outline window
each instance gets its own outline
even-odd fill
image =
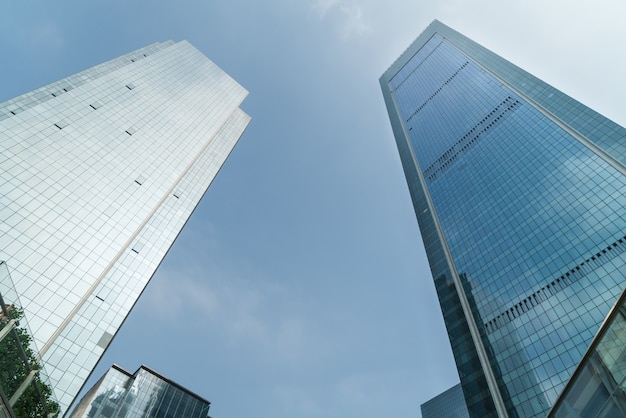
[[[143,248],[145,243],[138,241],[134,243],[131,249],[134,253],[139,254],[139,253]]]

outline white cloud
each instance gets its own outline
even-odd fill
[[[172,315],[166,319],[175,323],[182,321],[193,321],[195,327],[200,327],[224,334],[231,345],[243,347],[250,347],[255,351],[280,360],[296,362],[311,355],[310,351],[313,346],[318,352],[321,345],[319,336],[315,336],[310,323],[297,310],[291,300],[283,289],[275,285],[233,278],[193,277],[178,273],[174,277],[169,273],[160,271],[145,296],[150,300],[141,306],[167,306]]]
[[[340,0],[314,0],[313,5],[313,9],[318,13],[321,18],[325,17],[327,13],[330,9],[334,7],[338,4]]]
[[[337,28],[341,37],[345,40],[356,37],[361,37],[371,32],[371,24],[364,17],[363,8],[362,4],[358,4],[352,0],[314,0],[313,5],[313,10],[319,15],[321,19],[332,18],[337,21]]]
[[[343,15],[343,22],[340,29],[344,39],[350,38],[354,36],[359,37],[368,34],[371,30],[370,25],[364,20],[361,7],[354,5],[343,5],[340,9]]]

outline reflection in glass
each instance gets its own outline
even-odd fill
[[[431,24],[381,78],[381,84],[439,298],[470,416],[497,416],[489,401],[511,417],[545,417],[624,286],[626,271],[626,177],[613,161],[626,162],[626,130],[437,21]]]
[[[35,353],[32,337],[6,264],[4,261],[0,261],[0,418],[7,417],[30,418],[43,417],[56,417],[59,410],[59,406],[54,397],[50,386]]]
[[[590,417],[605,418],[626,416],[626,398],[625,394],[626,376],[626,289],[620,297],[568,383],[549,416],[556,418],[585,418]]]
[[[133,374],[114,364],[109,370],[85,395],[71,414],[70,418],[175,418],[179,417],[192,418],[207,418],[210,402],[161,375],[146,366],[142,366]]]

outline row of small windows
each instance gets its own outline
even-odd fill
[[[51,92],[46,92],[47,88],[41,89],[44,91],[39,91],[36,93],[27,95],[19,99],[22,104],[15,103],[13,108],[6,113],[0,113],[0,121],[6,119],[45,101],[52,98],[58,97],[83,84],[87,78],[74,76],[68,80],[64,80],[68,83],[61,89]],[[133,62],[148,56],[149,55],[143,52],[142,56],[135,57],[129,60]],[[135,87],[131,84],[127,86],[130,90]]]
[[[464,153],[478,141],[483,133],[485,133],[510,112],[517,108],[521,103],[509,96],[491,111],[480,121],[458,140],[436,160],[428,167],[424,170],[424,174],[428,179],[432,183],[454,163],[460,154]]]
[[[14,104],[14,107],[7,113],[0,113],[0,121],[19,113],[45,101],[52,98],[58,97],[85,83],[85,78],[78,78],[75,76],[70,78],[73,80],[66,80],[67,84],[61,89],[50,92],[46,92],[49,88],[40,89],[35,93],[24,96],[20,98],[18,103]]]
[[[16,115],[27,109],[20,107],[16,107],[9,111],[9,113],[4,113],[0,114],[0,121],[1,121],[10,117]],[[74,88],[73,86],[69,85],[58,91],[49,94],[53,97],[57,97],[63,94],[63,93],[68,92]],[[89,105],[93,110],[96,110],[102,106],[102,104],[99,100]],[[132,90],[137,87],[132,83],[130,83],[125,86],[130,90]],[[63,127],[59,127],[58,124],[54,124],[61,129]]]
[[[137,56],[130,59],[131,62],[135,62],[148,56],[149,55],[145,53],[143,54],[141,55],[143,56]]]
[[[626,251],[626,236],[624,236],[557,278],[512,307],[491,320],[484,324],[483,329],[487,336],[516,318],[527,312],[549,298],[577,281],[583,276],[595,270]]]
[[[424,102],[407,118],[407,123],[411,121],[413,117],[414,117],[432,100],[440,93],[442,89],[454,79],[459,73],[462,70],[470,63],[466,61],[457,71],[450,76],[448,80],[447,80]]]
[[[67,86],[62,89],[58,91],[51,93],[52,97],[57,97],[73,89],[73,86]]]
[[[103,106],[103,104],[101,101],[97,100],[89,105],[93,110],[96,110]],[[67,122],[62,120],[54,124],[58,129],[62,129],[69,125],[68,124]],[[136,129],[131,127],[125,131],[128,135],[133,135],[136,131]],[[130,90],[135,89],[135,85],[131,83],[130,83],[125,86]],[[62,89],[65,91],[69,91],[70,90]]]
[[[0,113],[0,121],[8,118],[24,111],[36,105],[44,102],[55,97],[57,97],[69,91],[82,84],[84,84],[77,80],[69,81],[66,80],[66,82],[75,84],[68,84],[61,89],[53,92],[49,92],[49,88],[44,88],[17,98],[12,100],[13,104],[9,106],[13,108],[7,113]]]

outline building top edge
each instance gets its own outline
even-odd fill
[[[461,35],[440,21],[436,19],[430,23],[387,69],[380,78],[381,81],[388,81],[392,79],[418,50],[436,33],[440,32],[451,31],[459,35]]]
[[[142,364],[134,373],[132,373],[117,364],[114,364],[110,367],[130,377],[135,378],[140,371],[143,370],[155,376],[169,384],[181,390],[189,395],[194,397],[197,399],[210,405],[211,403],[210,401],[203,397],[172,380],[158,372],[148,366]]]
[[[130,64],[138,59],[134,57],[145,57],[149,55],[161,51],[178,43],[169,40],[164,42],[155,42],[107,60],[98,64],[90,66],[68,76],[51,82],[47,84],[0,102],[0,113],[7,113],[5,111],[14,105],[18,105],[18,102],[26,101],[30,104],[35,104],[40,102],[42,98],[35,98],[40,94],[52,92],[56,90],[62,90],[68,83],[73,85],[72,88],[84,83],[86,79],[91,79],[96,78],[113,70],[123,64]]]

